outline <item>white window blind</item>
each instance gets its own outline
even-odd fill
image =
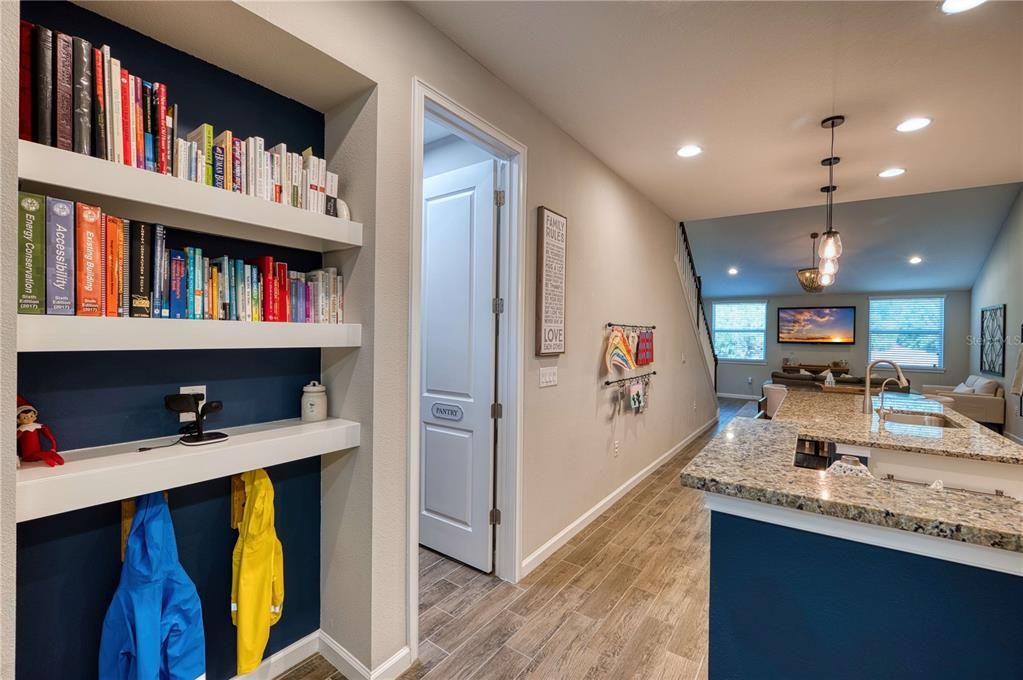
[[[896,362],[902,367],[943,369],[944,329],[944,297],[911,297],[907,298],[871,298],[869,306],[869,360],[887,359]]]
[[[763,302],[743,302],[741,303],[714,303],[712,307],[714,348],[718,358],[727,361],[765,361],[767,303]]]

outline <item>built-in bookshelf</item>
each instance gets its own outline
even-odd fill
[[[38,315],[20,314],[18,318],[18,352],[41,352],[72,351],[79,352],[202,349],[282,349],[315,347],[326,348],[357,347],[361,345],[361,324],[347,324],[223,321],[204,320]]]
[[[102,206],[108,213],[129,216],[134,220],[164,224],[183,229],[319,252],[327,252],[362,246],[362,229],[361,223],[309,211],[152,172],[19,139],[18,146],[18,169],[22,189]]]
[[[66,464],[51,469],[43,462],[23,463],[17,474],[17,521],[21,522],[113,501],[232,475],[246,471],[356,447],[360,442],[360,427],[358,423],[336,418],[306,424],[296,419],[223,429],[231,436],[226,441],[195,447],[180,444],[138,452],[143,447],[159,447],[175,441],[176,436],[61,452]]]

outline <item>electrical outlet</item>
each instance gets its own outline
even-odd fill
[[[206,385],[194,385],[192,386],[181,386],[179,389],[179,394],[193,394],[198,393],[206,395]],[[190,413],[181,413],[179,416],[179,422],[193,422],[195,418],[194,414]],[[204,405],[206,400],[204,398],[199,404],[200,409]]]
[[[694,413],[697,409],[697,401],[694,399],[692,402],[692,411],[694,411]]]
[[[752,386],[753,382],[752,376],[748,376],[747,379],[747,384]]]
[[[550,367],[541,367],[539,375],[539,386],[542,388],[556,386],[558,383],[558,377],[557,366],[552,366]]]
[[[617,458],[620,452],[620,444],[618,440],[614,440],[614,456]]]

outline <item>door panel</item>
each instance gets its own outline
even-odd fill
[[[488,519],[493,503],[493,466],[494,430],[490,411],[494,396],[495,322],[491,307],[495,293],[496,161],[488,161],[424,179],[422,290],[422,343],[420,451],[420,542],[425,546],[484,571],[492,571],[493,531]]]

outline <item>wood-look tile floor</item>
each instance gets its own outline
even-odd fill
[[[701,493],[679,486],[679,471],[700,451],[714,432],[710,431],[693,442],[630,491],[515,586],[420,548],[419,659],[399,680],[701,680],[707,678],[707,661],[709,525]],[[283,676],[280,680],[343,680],[343,676],[317,655]],[[742,400],[720,399],[719,431],[747,403]]]

